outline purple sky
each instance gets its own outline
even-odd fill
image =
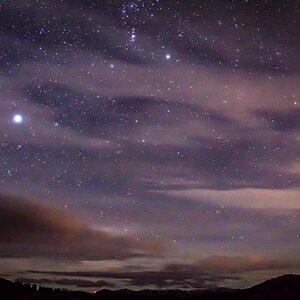
[[[300,272],[300,184],[299,137],[300,130],[299,85],[300,79],[298,1],[162,1],[79,1],[3,0],[0,6],[0,135],[0,277],[92,291],[101,288],[209,288],[219,286],[244,287],[279,274]]]

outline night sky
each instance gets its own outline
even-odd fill
[[[63,0],[1,0],[0,8],[0,277],[61,287],[91,291],[103,288],[119,289],[170,288],[210,288],[220,286],[242,288],[281,274],[300,272],[300,101],[300,45],[298,1],[160,0],[145,1]]]

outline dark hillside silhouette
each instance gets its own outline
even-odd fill
[[[156,299],[177,300],[181,299],[218,300],[251,300],[296,300],[300,299],[300,275],[283,275],[283,276],[272,279],[244,290],[234,290],[221,288],[214,291],[202,291],[196,290],[192,291],[170,290],[144,290],[136,292],[125,289],[117,291],[101,290],[95,294],[91,294],[78,291],[70,291],[62,289],[55,289],[35,286],[28,283],[24,284],[17,282],[12,282],[4,279],[0,279],[0,299],[7,300],[55,300],[83,300],[87,299],[104,300],[116,300],[120,299],[129,300],[137,300],[141,299],[145,300]]]

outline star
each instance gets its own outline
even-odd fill
[[[166,54],[165,58],[168,60],[172,59],[171,58],[171,55],[170,54]]]
[[[133,34],[131,36],[131,41],[134,42],[136,38],[136,36],[137,35]]]
[[[14,123],[19,124],[23,122],[23,116],[19,114],[15,114],[17,115],[14,115],[13,120]]]

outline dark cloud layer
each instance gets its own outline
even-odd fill
[[[121,279],[129,285],[142,287],[147,286],[154,286],[158,288],[176,287],[199,288],[206,288],[217,287],[223,284],[224,281],[229,280],[237,281],[242,279],[241,274],[251,272],[277,270],[286,270],[292,268],[299,271],[300,267],[300,260],[286,260],[266,259],[262,257],[249,256],[241,257],[233,257],[217,256],[212,257],[188,264],[171,264],[164,266],[160,271],[139,271],[135,272],[116,270],[113,272],[72,272],[28,271],[28,273],[35,274],[41,274],[79,277],[86,278],[93,277],[98,278],[117,279]]]
[[[159,253],[161,246],[159,243],[145,242],[139,242],[130,237],[114,236],[99,230],[93,229],[85,225],[71,215],[49,206],[45,207],[30,203],[26,203],[23,199],[6,195],[2,193],[0,199],[0,226],[1,232],[0,243],[1,247],[0,254],[1,257],[39,257],[74,260],[92,260],[115,259],[124,259],[136,256]]]

